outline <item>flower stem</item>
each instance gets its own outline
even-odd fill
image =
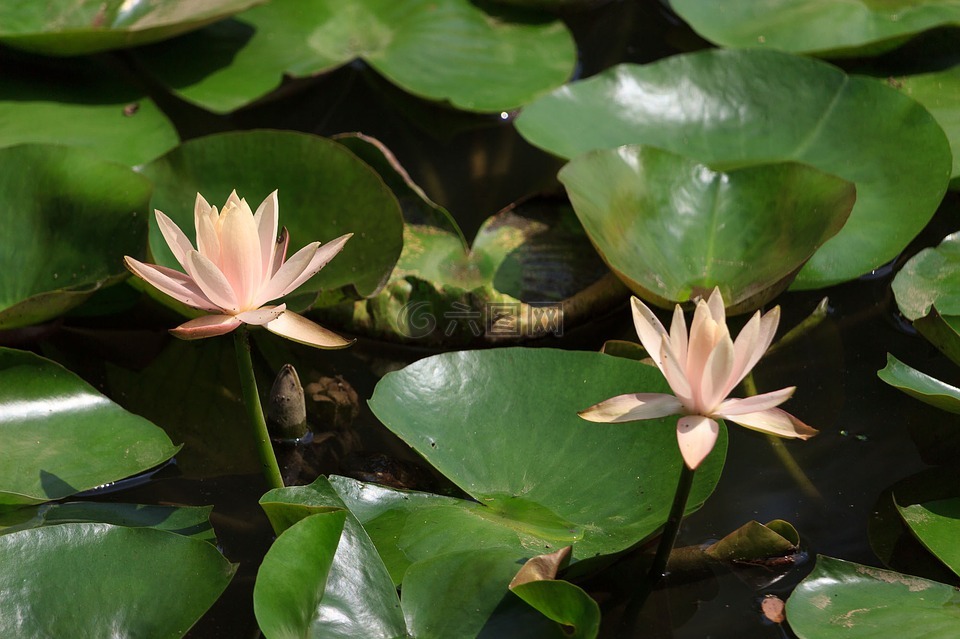
[[[650,581],[655,582],[665,576],[668,558],[676,540],[682,518],[685,512],[686,506],[693,482],[695,470],[689,468],[686,464],[682,463],[678,483],[670,513],[667,521],[664,527],[656,553],[648,575]]]
[[[789,474],[804,494],[811,498],[822,500],[822,496],[812,482],[784,444],[782,439],[770,434],[764,434],[774,453]],[[743,385],[746,396],[753,396],[759,393],[752,372],[743,379]]]
[[[236,353],[244,405],[252,428],[261,464],[261,469],[266,480],[271,489],[284,487],[282,476],[273,450],[259,396],[254,372],[248,331],[245,326],[241,326],[234,332]]]

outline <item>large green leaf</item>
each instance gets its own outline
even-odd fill
[[[515,124],[531,143],[568,159],[591,150],[633,143],[646,144],[694,158],[712,166],[730,167],[788,161],[802,162],[855,183],[858,199],[845,227],[821,247],[801,271],[792,287],[796,289],[818,288],[857,277],[895,257],[930,219],[946,190],[952,165],[949,144],[941,128],[923,107],[878,80],[849,76],[825,63],[771,51],[710,51],[672,57],[644,66],[622,64],[589,79],[569,85],[527,106]]]
[[[814,571],[799,584],[787,602],[787,618],[791,627],[800,639],[853,639],[895,636],[899,639],[953,639],[960,631],[960,592],[954,587],[905,574],[844,561],[819,555]]]
[[[56,364],[31,353],[0,348],[0,448],[4,456],[4,463],[0,465],[0,506],[23,505],[58,499],[144,471],[170,458],[178,450],[161,429],[142,418],[122,409],[79,378]]]
[[[283,75],[305,77],[328,71],[360,57],[381,74],[412,94],[434,100],[447,100],[460,109],[488,112],[513,109],[568,80],[574,69],[576,54],[572,37],[561,22],[543,15],[485,12],[467,0],[355,0],[346,4],[335,0],[273,0],[239,16],[168,43],[139,52],[144,65],[185,99],[217,112],[230,112],[277,88]],[[196,61],[190,65],[181,64],[185,58]]]
[[[960,545],[956,544],[960,536],[960,498],[954,498],[927,502],[923,504],[914,504],[904,507],[898,506],[899,512],[913,533],[929,551],[935,555],[956,574],[960,577]]]
[[[955,66],[946,70],[897,78],[889,81],[892,85],[923,105],[938,122],[946,134],[953,152],[953,163],[951,176],[954,180],[950,186],[957,187],[956,181],[960,176],[960,66]],[[960,15],[960,2],[958,4],[958,15]]]
[[[97,290],[126,276],[122,256],[141,254],[146,230],[145,217],[151,190],[150,182],[126,167],[99,159],[88,150],[47,145],[21,145],[0,150],[0,222],[5,234],[0,246],[0,328],[15,328],[49,320],[80,304]]]
[[[595,353],[516,348],[449,353],[427,358],[382,378],[368,403],[378,418],[481,505],[489,515],[509,525],[542,527],[558,538],[575,536],[574,555],[578,558],[616,552],[654,534],[666,521],[682,463],[676,441],[676,418],[629,424],[591,424],[580,419],[576,412],[611,396],[629,392],[661,392],[668,389],[658,370],[640,363]],[[698,472],[690,501],[693,510],[709,496],[721,470],[725,447],[723,438]]]
[[[887,365],[878,372],[878,376],[886,383],[923,402],[954,413],[960,413],[960,390],[904,364],[891,354],[887,353]]]
[[[51,143],[88,148],[106,159],[132,165],[151,160],[178,144],[177,132],[155,103],[140,90],[122,81],[117,67],[102,59],[66,60],[51,60],[0,54],[0,148],[23,143]]]
[[[265,0],[52,0],[43,2],[7,2],[0,4],[0,42],[12,47],[50,55],[76,55],[132,46],[165,39],[203,26],[260,3]]]
[[[143,173],[156,184],[151,207],[162,211],[172,218],[192,240],[194,235],[194,202],[198,191],[213,205],[220,207],[234,188],[255,208],[272,190],[279,190],[280,224],[290,231],[290,254],[311,241],[326,242],[348,232],[355,233],[343,250],[321,272],[298,289],[298,293],[349,290],[366,297],[376,292],[392,269],[401,251],[403,221],[396,199],[375,172],[339,144],[324,138],[294,132],[249,131],[215,135],[190,141],[143,167]],[[150,224],[150,250],[158,264],[176,268],[177,264],[151,215]]]
[[[634,145],[593,151],[574,158],[558,175],[587,234],[609,266],[635,293],[667,309],[719,286],[728,307],[753,311],[787,287],[799,269],[823,243],[838,232],[846,221],[857,197],[852,183],[803,165],[790,163],[754,166],[726,171],[714,170],[697,161],[655,148]]]
[[[851,0],[840,2],[817,0],[728,0],[721,3],[710,0],[669,0],[675,11],[701,35],[712,42],[731,48],[762,47],[798,53],[836,54],[844,52],[853,53],[870,44],[881,49],[894,46],[906,38],[922,31],[943,25],[960,24],[960,2],[954,0]]]
[[[126,528],[107,524],[69,523],[32,529],[0,536],[0,562],[5,567],[0,573],[0,633],[5,637],[146,637],[160,639],[181,637],[217,599],[230,581],[235,569],[210,543],[151,528]]]

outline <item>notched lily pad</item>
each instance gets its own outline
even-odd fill
[[[150,209],[159,209],[173,219],[193,242],[194,228],[194,202],[198,192],[219,209],[234,188],[254,209],[271,191],[278,190],[280,224],[290,229],[290,254],[312,241],[327,242],[348,232],[354,234],[345,247],[322,271],[298,289],[296,296],[324,294],[323,303],[376,294],[396,262],[402,247],[402,217],[396,199],[375,172],[341,145],[321,137],[291,132],[269,131],[249,131],[214,135],[187,142],[141,169],[156,185]],[[151,215],[149,238],[150,251],[156,263],[173,268],[179,267]]]
[[[0,464],[0,507],[34,504],[58,499],[139,473],[166,461],[178,450],[161,429],[139,416],[129,413],[99,393],[85,382],[58,365],[31,353],[0,348],[0,450],[4,451],[5,463]]]
[[[736,167],[792,161],[806,164],[856,184],[857,201],[845,226],[815,253],[798,275],[791,288],[808,289],[823,287],[858,277],[896,257],[933,216],[948,185],[951,169],[950,143],[933,117],[919,104],[878,80],[848,75],[823,62],[772,51],[744,50],[710,50],[667,58],[644,66],[621,64],[591,78],[571,84],[526,106],[516,122],[517,128],[532,143],[561,157],[572,158],[591,150],[613,148],[626,144],[645,144],[696,159],[712,167]]]
[[[40,3],[3,3],[0,7],[0,43],[31,52],[52,55],[79,55],[155,42],[204,26],[263,2],[258,0],[53,0]]]
[[[717,285],[732,312],[755,310],[784,290],[801,267],[821,245],[840,231],[854,206],[856,191],[852,183],[795,162],[717,171],[697,161],[656,148],[634,145],[587,153],[572,160],[558,175],[588,236],[608,265],[634,293],[664,308],[708,293]]]
[[[273,0],[222,23],[138,53],[144,66],[185,99],[216,112],[232,112],[277,88],[283,75],[306,78],[336,68],[359,58],[406,91],[431,100],[445,100],[462,109],[484,112],[512,110],[569,79],[574,70],[576,55],[574,40],[562,22],[544,15],[504,8],[490,14],[467,0],[406,0],[402,3],[362,0],[344,3],[333,0]],[[182,65],[184,59],[194,60],[196,64]]]
[[[761,3],[751,0],[732,0],[720,3],[709,0],[669,0],[673,9],[701,35],[712,42],[728,48],[762,47],[797,53],[812,53],[824,55],[863,55],[893,48],[917,33],[935,27],[960,23],[960,5],[939,0],[854,0],[847,2],[823,2],[819,0],[771,0]]]
[[[0,149],[0,221],[7,239],[0,250],[0,329],[15,328],[50,320],[81,304],[95,292],[128,276],[122,261],[124,255],[141,255],[146,231],[145,215],[151,191],[150,182],[127,167],[102,160],[89,151],[74,148],[31,144]]]

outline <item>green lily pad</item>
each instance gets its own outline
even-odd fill
[[[960,178],[960,65],[941,71],[902,77],[887,82],[923,105],[937,121],[947,135],[953,154],[952,179],[951,188],[957,188],[957,178]]]
[[[919,32],[939,26],[960,24],[960,5],[952,1],[930,0],[854,0],[847,2],[823,2],[819,0],[771,0],[761,3],[750,0],[732,0],[721,4],[707,0],[669,0],[673,9],[703,37],[719,45],[732,48],[763,47],[796,53],[841,54],[855,54],[872,44],[870,51],[891,48]]]
[[[558,174],[588,235],[611,269],[638,295],[667,309],[719,287],[729,308],[746,311],[755,310],[784,290],[815,251],[844,226],[857,196],[852,183],[797,163],[762,165],[724,171],[714,170],[700,162],[652,147],[634,145],[589,152],[573,159]]]
[[[564,537],[568,546],[575,536],[574,555],[578,558],[617,552],[655,534],[666,520],[682,464],[676,440],[676,417],[635,424],[590,424],[579,418],[576,412],[608,397],[629,392],[664,392],[668,387],[657,369],[632,361],[596,353],[514,348],[449,353],[427,358],[381,378],[368,405],[381,421],[494,516],[526,526],[539,523],[556,538]],[[721,470],[725,445],[723,438],[698,472],[689,504],[692,511],[709,496]]]
[[[88,148],[104,159],[134,165],[151,160],[175,146],[179,140],[176,129],[154,102],[138,89],[122,81],[118,69],[103,59],[55,60],[5,55],[0,73],[0,148],[26,143],[48,143]]]
[[[954,387],[921,372],[903,363],[888,352],[886,366],[877,373],[879,378],[888,384],[921,401],[947,411],[960,414],[960,389]]]
[[[787,602],[786,613],[791,627],[800,639],[829,639],[834,637],[847,639],[872,638],[893,635],[905,639],[948,639],[956,636],[960,625],[960,591],[951,586],[913,576],[831,558],[819,555],[814,571],[798,585]]]
[[[593,639],[599,632],[601,615],[598,604],[579,587],[571,583],[556,579],[558,570],[569,554],[570,546],[558,551],[532,558],[521,568],[511,582],[509,587],[512,592],[548,618],[560,624],[565,636],[586,639]]]
[[[937,247],[923,249],[907,262],[894,279],[892,287],[899,309],[907,319],[914,320],[928,315],[934,306],[941,315],[951,316],[960,315],[960,233],[954,233],[945,237]]]
[[[904,507],[898,506],[898,510],[912,532],[924,546],[956,574],[960,577],[960,548],[956,543],[960,535],[960,498],[955,498],[928,502],[923,504],[915,504]]]
[[[710,166],[735,167],[791,161],[805,164],[855,183],[858,198],[846,225],[806,263],[791,287],[795,289],[819,288],[858,277],[894,258],[929,221],[941,200],[950,178],[951,158],[948,141],[939,125],[923,107],[878,80],[850,76],[823,62],[771,51],[744,50],[736,51],[713,50],[671,57],[645,66],[622,64],[588,79],[567,86],[528,105],[516,121],[519,132],[532,143],[561,157],[572,158],[588,151],[639,143],[692,157]]]
[[[49,320],[81,304],[96,291],[127,276],[122,256],[141,254],[145,236],[145,217],[151,190],[150,182],[127,167],[102,160],[86,150],[46,145],[21,145],[0,150],[0,221],[8,239],[0,248],[0,329],[21,327]]]
[[[297,290],[297,294],[323,292],[339,302],[345,295],[366,297],[377,292],[395,264],[402,247],[402,217],[396,199],[375,172],[340,145],[325,138],[293,132],[251,131],[215,135],[187,142],[142,168],[142,172],[156,184],[150,208],[162,210],[194,241],[194,202],[198,191],[218,209],[234,189],[255,208],[271,191],[278,190],[280,224],[290,231],[290,253],[313,241],[327,242],[346,233],[355,233],[342,251],[323,270]],[[157,264],[179,268],[151,215],[149,238],[150,250]]]
[[[208,519],[213,507],[167,506],[119,503],[83,502],[49,503],[0,512],[0,535],[43,526],[60,525],[66,523],[103,523],[127,527],[147,527],[171,532],[216,544],[216,535]]]
[[[278,87],[282,76],[307,77],[332,70],[359,58],[407,92],[432,100],[445,100],[462,109],[484,112],[511,110],[566,81],[573,73],[576,57],[574,40],[561,21],[543,15],[502,11],[488,14],[467,0],[408,0],[400,4],[381,0],[355,0],[347,4],[333,0],[275,0],[208,28],[137,53],[146,68],[185,99],[215,112],[232,112]],[[183,59],[192,59],[194,64],[182,65]]]
[[[956,364],[960,366],[960,316],[954,315],[947,316],[939,314],[936,308],[932,308],[929,314],[913,321],[914,328],[926,339]]]
[[[42,3],[4,3],[0,8],[0,43],[23,50],[50,55],[78,55],[138,45],[165,39],[213,23],[265,0],[177,0],[145,1],[54,0]]]
[[[747,523],[705,549],[707,555],[719,561],[730,561],[757,560],[796,552],[799,542],[799,535],[792,525],[782,520],[775,520],[766,524],[753,521]]]
[[[139,473],[167,460],[178,450],[160,428],[140,417],[122,409],[79,378],[56,364],[31,353],[3,348],[0,353],[0,450],[4,451],[5,462],[0,465],[0,506],[25,505],[58,499]]]
[[[232,578],[235,568],[210,543],[151,528],[128,528],[106,524],[68,523],[27,530],[0,536],[0,561],[5,567],[0,576],[0,588],[5,594],[0,601],[0,633],[6,637],[82,637],[139,636],[161,639],[181,637],[218,598]]]

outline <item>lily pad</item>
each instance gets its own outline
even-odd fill
[[[640,143],[694,158],[708,165],[729,168],[789,161],[806,164],[856,184],[857,201],[846,225],[809,260],[791,287],[795,289],[819,288],[855,278],[894,258],[929,221],[940,202],[950,178],[951,158],[948,141],[939,125],[922,106],[876,79],[851,76],[826,63],[772,51],[744,50],[734,51],[713,50],[671,57],[645,66],[621,64],[589,79],[570,84],[528,105],[516,121],[519,132],[532,143],[561,157],[572,158],[588,151]]]
[[[572,75],[576,60],[574,40],[561,21],[542,15],[503,10],[489,14],[467,0],[409,0],[399,3],[376,0],[355,0],[346,4],[332,0],[273,0],[228,20],[137,54],[144,66],[183,98],[215,112],[231,112],[276,89],[283,75],[306,77],[329,71],[359,58],[406,91],[431,100],[445,100],[464,110],[494,112],[515,109],[542,93],[560,85]],[[194,64],[182,65],[183,59],[192,59]]]
[[[0,466],[0,506],[27,505],[58,499],[139,473],[167,460],[178,450],[160,428],[140,417],[127,412],[71,373],[56,364],[31,353],[0,348],[0,450],[4,451],[5,463]]]
[[[735,0],[719,3],[708,0],[669,0],[673,9],[701,35],[712,42],[729,48],[764,47],[796,53],[814,53],[827,55],[854,54],[871,44],[871,51],[892,48],[911,36],[934,27],[960,24],[960,4],[952,1],[932,0],[853,0],[845,2],[824,2],[820,0],[768,0],[762,3],[751,0]]]
[[[651,147],[631,145],[585,153],[569,162],[558,174],[588,235],[611,269],[638,295],[667,309],[719,287],[730,309],[748,311],[760,307],[785,289],[802,266],[822,244],[843,228],[857,197],[852,183],[803,165],[792,163],[753,166],[725,171],[715,170],[695,160]]]
[[[198,191],[213,205],[220,207],[234,188],[255,208],[271,191],[278,190],[280,224],[289,229],[291,252],[312,241],[326,242],[349,232],[354,234],[343,250],[321,272],[298,289],[298,294],[323,292],[338,302],[345,296],[370,296],[378,291],[395,264],[402,248],[402,217],[395,197],[373,170],[340,145],[325,138],[293,132],[249,131],[215,135],[190,141],[143,167],[142,172],[156,184],[151,208],[165,212],[194,241],[194,202]],[[178,265],[151,215],[149,239],[150,249],[156,263],[176,269]]]
[[[576,585],[556,578],[560,564],[569,554],[570,546],[553,553],[538,556],[527,561],[510,583],[509,590],[546,616],[562,626],[565,636],[587,639],[595,638],[599,631],[601,616],[599,606],[589,595]]]
[[[120,70],[103,59],[63,60],[54,61],[4,54],[0,74],[0,148],[25,143],[48,143],[88,148],[105,159],[131,165],[149,161],[175,146],[179,140],[176,129],[154,102],[141,91],[121,80]]]
[[[146,227],[145,217],[151,190],[150,182],[127,167],[102,160],[87,150],[47,145],[21,145],[0,150],[0,220],[7,238],[0,249],[0,329],[21,327],[49,320],[81,304],[96,291],[127,276],[122,260],[124,254],[137,255],[142,253]]]
[[[79,502],[49,503],[0,512],[0,535],[43,526],[61,525],[67,523],[104,523],[132,528],[147,527],[171,532],[216,544],[216,536],[208,518],[213,507],[168,506],[119,503],[101,503],[85,501]]]
[[[54,0],[42,3],[4,3],[0,8],[0,43],[23,50],[50,55],[78,55],[138,45],[165,39],[213,23],[265,0],[106,0]]]
[[[707,555],[719,561],[749,561],[796,552],[799,545],[799,535],[792,525],[782,520],[774,520],[764,525],[752,520],[705,549]]]
[[[893,86],[923,105],[937,121],[947,135],[953,154],[952,179],[951,188],[958,188],[957,178],[960,178],[960,65],[942,71],[901,77],[888,81]],[[960,17],[960,4],[956,10]]]
[[[928,315],[934,306],[941,315],[951,316],[960,315],[960,233],[954,233],[945,237],[937,247],[923,249],[907,262],[894,279],[892,287],[899,309],[907,319],[914,320]]]
[[[72,637],[147,636],[162,639],[181,637],[218,598],[232,578],[235,568],[210,543],[151,528],[128,528],[106,524],[68,523],[27,530],[0,536],[0,559],[5,567],[0,576],[0,591],[5,593],[0,602],[0,633],[7,637]]]
[[[960,498],[955,498],[928,502],[923,504],[915,504],[898,508],[901,515],[913,533],[929,551],[936,556],[957,575],[960,576],[960,549],[956,542],[960,535]]]
[[[847,639],[872,638],[893,634],[902,639],[954,638],[960,626],[960,591],[951,586],[913,576],[831,558],[819,555],[814,571],[799,584],[787,602],[787,618],[792,629],[800,639],[829,639],[834,637]]]
[[[888,353],[886,366],[877,373],[879,378],[888,384],[919,400],[947,411],[960,414],[960,389],[945,383],[921,372],[905,364],[892,355]]]
[[[617,552],[654,535],[666,520],[682,464],[676,440],[676,419],[666,418],[638,424],[593,425],[578,418],[577,411],[609,397],[628,392],[662,392],[668,389],[658,370],[636,362],[596,353],[514,348],[449,353],[427,358],[381,378],[369,403],[376,417],[481,505],[489,516],[524,526],[540,523],[554,538],[575,536],[574,554],[578,559]],[[697,474],[688,508],[696,509],[711,492],[721,470],[725,447],[722,439]]]

